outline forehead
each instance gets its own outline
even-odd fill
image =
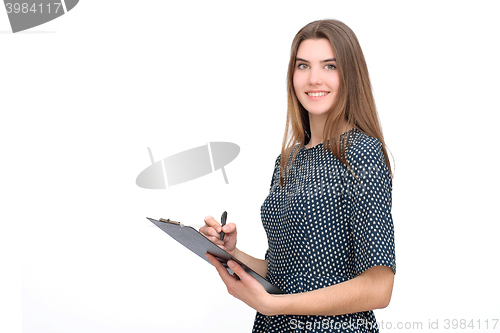
[[[319,60],[330,59],[335,57],[333,50],[330,44],[329,40],[323,38],[319,39],[307,39],[301,42],[298,49],[297,54],[297,58],[305,59],[310,61]]]

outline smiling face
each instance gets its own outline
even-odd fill
[[[335,56],[329,41],[323,38],[321,39],[308,39],[301,42],[298,49],[293,77],[293,84],[296,96],[302,105],[309,113],[309,117],[314,116],[325,116],[332,107],[335,101],[338,91],[340,79],[336,64]]]

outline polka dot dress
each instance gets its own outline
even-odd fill
[[[381,142],[355,129],[345,133],[348,146],[346,157],[354,174],[321,144],[309,149],[301,147],[290,169],[285,187],[280,186],[279,176],[280,156],[276,161],[270,192],[261,208],[261,217],[268,239],[268,248],[265,257],[268,262],[267,279],[286,293],[301,293],[326,287],[352,279],[370,267],[378,265],[390,266],[395,273],[394,233],[391,212],[391,197],[392,183],[389,171],[385,164]],[[253,329],[253,333],[314,332],[378,332],[373,311],[335,316],[305,316],[289,315],[267,316],[257,313]]]

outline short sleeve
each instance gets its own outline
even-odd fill
[[[384,161],[384,156],[380,141],[371,137],[365,136],[350,146],[346,153],[346,158],[356,178],[348,171],[347,179],[349,184],[348,188],[350,217],[354,251],[356,275],[371,267],[381,265],[391,267],[396,272],[394,236],[394,229],[391,211],[392,201],[392,179],[388,168]]]

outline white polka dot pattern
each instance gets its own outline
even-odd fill
[[[268,261],[267,279],[286,293],[300,293],[326,287],[352,279],[368,268],[378,265],[389,266],[396,271],[391,203],[392,180],[388,169],[384,162],[381,143],[376,139],[354,129],[347,133],[348,145],[346,157],[354,174],[321,144],[309,149],[301,147],[291,167],[285,186],[280,186],[279,178],[280,156],[276,161],[270,192],[261,208],[261,217],[268,239],[268,248],[265,257]],[[375,324],[375,318],[372,311],[337,316],[267,316],[257,313],[253,329],[254,333],[287,332],[379,332],[375,327],[353,327],[342,323],[360,320]]]

